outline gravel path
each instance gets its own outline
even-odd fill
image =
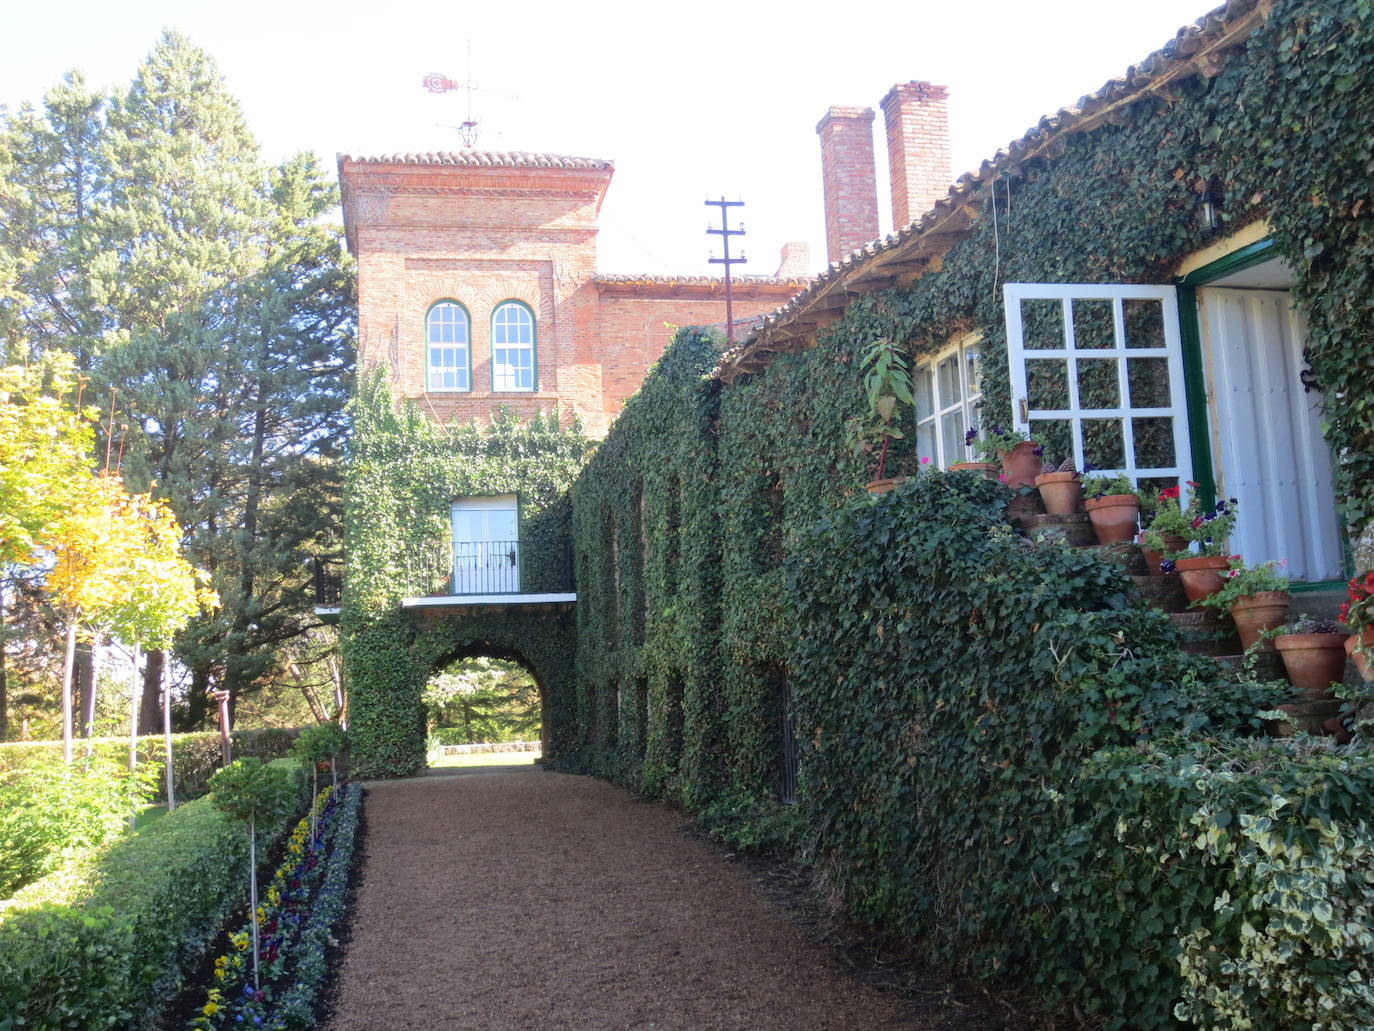
[[[437,771],[417,779],[370,783],[366,798],[366,846],[348,943],[337,981],[330,1031],[389,1031],[393,1029],[683,1029],[923,1029],[985,1026],[927,1010],[843,974],[826,949],[809,943],[800,929],[761,899],[740,867],[679,833],[684,817],[662,806],[635,801],[626,791],[594,779],[511,768],[503,772]]]

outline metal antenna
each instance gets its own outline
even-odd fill
[[[742,251],[739,257],[730,257],[730,236],[743,236],[745,231],[742,225],[736,229],[730,229],[728,222],[728,209],[732,207],[741,207],[745,204],[742,200],[728,201],[723,198],[717,200],[706,199],[705,206],[718,206],[720,210],[721,227],[717,228],[708,226],[706,233],[713,235],[719,235],[722,239],[723,257],[710,257],[708,262],[724,265],[724,275],[727,322],[727,337],[730,347],[734,345],[731,265],[744,263],[748,260]]]
[[[466,118],[458,128],[465,149],[475,149],[478,137],[477,127],[480,121],[473,116],[473,94],[478,93],[518,100],[516,95],[481,89],[472,77],[471,40],[467,40],[467,76],[464,81],[458,82],[439,73],[430,73],[423,78],[423,86],[432,93],[443,93],[461,90],[466,93]]]

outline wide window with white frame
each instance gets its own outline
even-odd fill
[[[965,441],[966,430],[976,425],[976,410],[981,398],[979,375],[979,337],[971,334],[957,340],[935,355],[920,362],[914,370],[913,380],[915,404],[917,455],[940,468],[969,460],[970,453]]]
[[[536,341],[534,316],[529,307],[517,301],[507,301],[497,306],[492,315],[492,391],[534,391],[536,387]]]
[[[465,309],[454,301],[439,301],[430,308],[426,319],[427,391],[471,391],[470,319]]]

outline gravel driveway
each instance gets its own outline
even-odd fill
[[[678,832],[684,816],[596,779],[543,772],[536,767],[475,774],[465,771],[369,784],[365,803],[366,843],[351,931],[336,985],[331,1031],[470,1029],[691,1029],[917,1029],[985,1027],[971,1012],[952,1013],[883,992],[842,972],[827,949],[808,942],[802,930],[761,898],[741,867]]]

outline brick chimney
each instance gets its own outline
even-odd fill
[[[827,260],[832,263],[877,238],[879,234],[875,164],[872,125],[875,115],[871,108],[832,106],[816,127],[821,146],[827,252]]]
[[[902,228],[931,209],[936,201],[947,194],[952,182],[948,139],[947,88],[922,81],[911,81],[893,86],[881,103],[885,118],[891,186],[894,230]]]
[[[812,271],[810,257],[810,247],[807,242],[797,241],[790,241],[783,244],[780,257],[780,264],[775,274],[775,278],[810,278]]]

